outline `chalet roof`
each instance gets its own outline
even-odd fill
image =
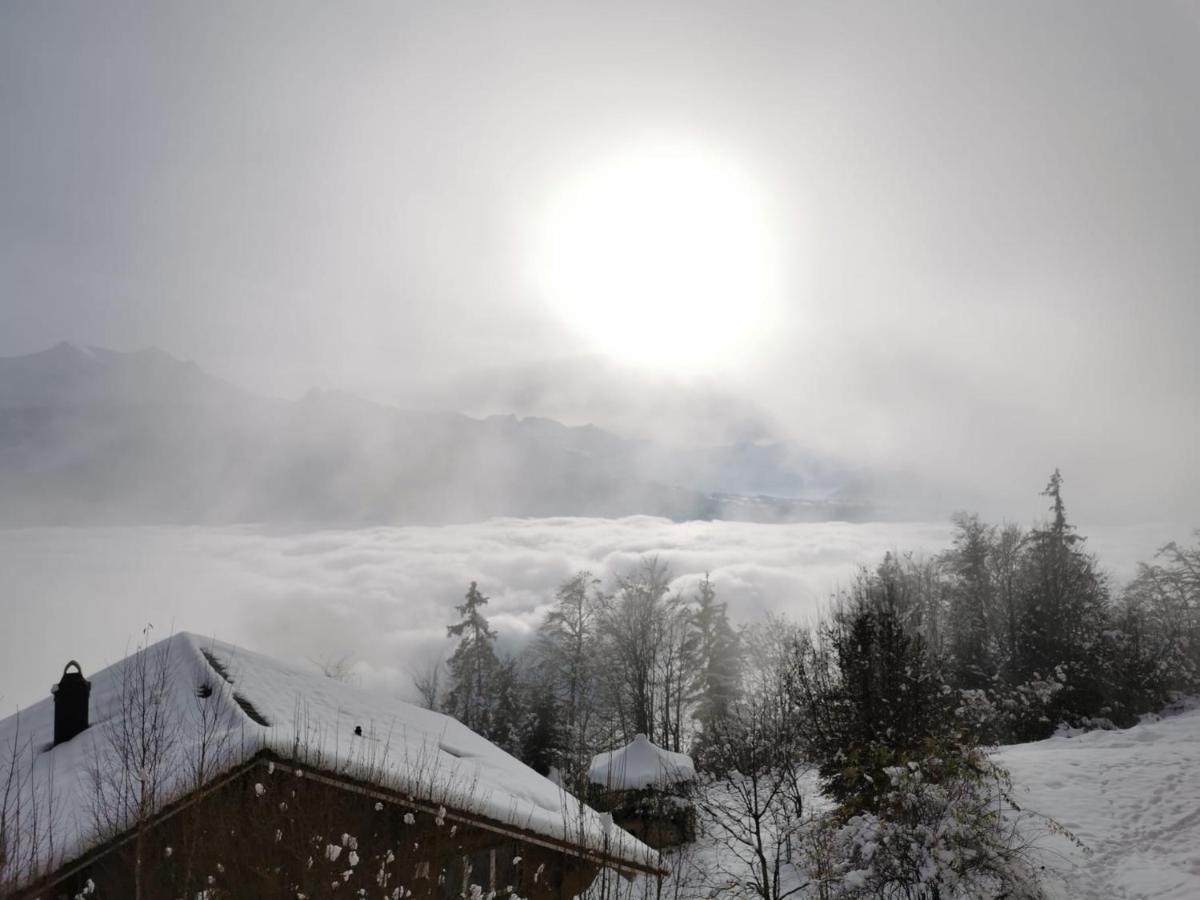
[[[588,774],[589,782],[615,790],[631,790],[687,782],[695,779],[696,773],[691,756],[666,750],[650,742],[646,735],[638,734],[632,742],[624,747],[596,755],[593,759]]]
[[[25,799],[50,808],[37,822],[54,822],[56,854],[62,862],[90,850],[98,838],[90,813],[95,769],[114,765],[110,739],[127,685],[140,680],[140,666],[152,673],[162,671],[161,708],[171,735],[160,806],[181,798],[196,787],[190,774],[207,730],[207,753],[220,757],[222,765],[209,767],[213,777],[265,751],[303,767],[373,784],[415,801],[438,805],[588,851],[617,863],[644,869],[659,868],[658,854],[611,822],[456,720],[388,696],[372,693],[290,664],[194,634],[180,632],[91,676],[91,727],[68,742],[53,746],[54,705],[51,696],[0,722],[0,773],[6,772],[15,749]]]

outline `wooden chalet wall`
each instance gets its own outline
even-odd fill
[[[270,898],[369,897],[451,898],[471,895],[472,884],[506,899],[510,892],[530,900],[565,900],[584,890],[596,876],[597,863],[539,844],[540,839],[511,828],[507,834],[461,821],[454,811],[429,810],[396,798],[380,799],[365,785],[349,785],[323,773],[293,772],[289,767],[262,759],[238,772],[202,796],[186,798],[144,826],[122,834],[20,895],[22,900],[85,897],[91,900],[152,900],[204,896],[217,900],[266,900]]]
[[[589,785],[588,801],[595,809],[610,813],[617,825],[653,849],[662,850],[695,841],[697,828],[696,814],[693,804],[687,796],[691,788],[687,785],[678,785],[668,789],[647,788],[626,790],[609,790],[597,785]]]

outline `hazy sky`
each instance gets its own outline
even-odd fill
[[[953,485],[987,482],[1020,519],[1055,464],[1090,517],[1195,518],[1200,489],[1194,455],[1200,432],[1200,6],[1171,3],[700,4],[110,3],[0,4],[0,355],[26,353],[65,339],[126,349],[154,344],[253,388],[295,396],[311,385],[344,387],[387,400],[504,407],[511,375],[527,409],[537,408],[539,376],[553,394],[560,371],[593,373],[576,402],[555,392],[553,412],[583,422],[685,371],[680,390],[716,391],[750,404],[782,432],[846,457],[917,464]],[[685,241],[649,248],[719,308],[709,330],[696,330],[688,303],[632,310],[637,340],[599,339],[573,307],[541,291],[537,238],[553,205],[596,186],[618,206],[594,243],[678,225],[628,180],[611,192],[586,179],[624,158],[654,194],[654,154],[665,145],[697,153],[702,174],[673,186],[686,215]],[[715,242],[745,248],[744,284],[711,278]],[[602,245],[597,259],[614,259],[617,288],[638,280]],[[595,286],[596,261],[575,271],[575,291]],[[763,320],[744,333],[723,323],[744,313]],[[696,376],[709,346],[713,379]]]

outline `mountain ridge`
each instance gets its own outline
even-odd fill
[[[126,352],[61,343],[44,351],[0,360],[0,520],[9,524],[86,522],[436,524],[506,515],[614,516],[648,513],[674,519],[734,518],[764,521],[860,518],[876,512],[863,499],[845,499],[861,488],[853,471],[803,456],[787,445],[750,442],[714,447],[674,447],[614,434],[592,424],[567,425],[547,417],[499,415],[477,418],[453,411],[405,409],[364,399],[340,390],[313,389],[296,401],[262,397],[156,348]]]

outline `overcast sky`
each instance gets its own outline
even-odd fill
[[[129,350],[153,344],[254,389],[295,396],[310,386],[338,386],[395,402],[504,407],[506,383],[520,384],[522,411],[535,411],[539,376],[552,389],[554,414],[583,422],[675,374],[616,358],[530,286],[530,233],[555,193],[595,162],[665,142],[698,147],[727,161],[754,187],[780,264],[770,320],[730,359],[715,351],[711,380],[690,371],[679,390],[714,391],[756,410],[781,433],[848,457],[917,465],[955,485],[987,483],[1021,520],[1050,468],[1062,465],[1080,508],[1093,518],[1195,518],[1200,489],[1194,455],[1200,432],[1200,6],[1171,3],[700,4],[108,3],[0,4],[0,355],[23,354],[65,339]],[[553,390],[558,373],[588,371],[600,385],[571,398]],[[674,330],[653,319],[657,342],[670,347]]]

